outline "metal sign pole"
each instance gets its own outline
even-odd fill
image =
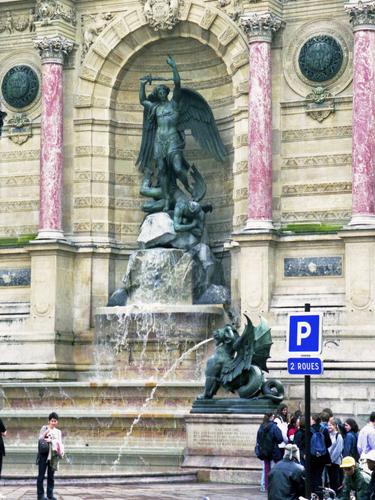
[[[311,435],[310,431],[311,409],[311,376],[306,374],[304,378],[305,392],[305,457],[306,485],[306,495],[307,499],[311,498],[312,489],[311,480],[311,462],[310,441]],[[305,312],[310,312],[310,304],[306,303],[304,307]]]

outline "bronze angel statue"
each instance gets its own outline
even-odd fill
[[[196,168],[188,163],[184,156],[185,140],[185,130],[190,129],[194,138],[204,150],[208,151],[216,160],[223,161],[225,154],[225,149],[217,128],[212,111],[204,98],[198,93],[190,89],[182,87],[179,73],[174,59],[168,55],[167,64],[172,68],[174,87],[172,99],[168,97],[170,90],[166,85],[160,84],[155,87],[152,93],[146,96],[145,86],[155,81],[170,80],[165,78],[148,75],[141,78],[139,99],[144,109],[142,141],[137,163],[144,176],[141,193],[154,199],[153,203],[146,204],[143,209],[147,212],[173,210],[182,192],[177,183],[178,180],[190,196],[193,201],[200,201],[206,192],[205,184],[200,174]],[[153,171],[156,167],[156,177]],[[156,178],[156,185],[152,182]]]
[[[223,328],[216,330],[213,336],[216,343],[216,352],[207,360],[205,388],[204,392],[198,399],[212,399],[220,387],[232,392],[237,391],[240,398],[249,399],[262,397],[278,403],[282,401],[284,396],[284,390],[280,381],[273,379],[265,380],[263,371],[268,372],[266,361],[270,356],[270,350],[272,343],[270,328],[262,318],[258,326],[254,327],[250,319],[245,315],[247,322],[244,332],[240,335],[231,325],[227,325]]]

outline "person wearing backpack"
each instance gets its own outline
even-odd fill
[[[257,434],[255,450],[256,456],[263,461],[263,470],[261,484],[261,491],[267,491],[268,485],[268,476],[271,468],[272,462],[276,463],[282,459],[282,452],[278,445],[284,440],[281,432],[274,421],[275,415],[272,413],[266,413],[264,416],[263,421],[258,430]]]
[[[311,480],[312,492],[316,494],[321,500],[322,496],[322,476],[325,466],[331,463],[331,461],[328,449],[332,444],[328,429],[321,427],[321,420],[319,415],[314,415],[311,417],[310,436],[311,470]]]

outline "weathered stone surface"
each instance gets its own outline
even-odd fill
[[[220,285],[212,284],[200,297],[197,302],[199,304],[230,304],[230,292],[228,288],[224,286]]]
[[[159,212],[157,213],[148,215],[142,224],[139,236],[137,240],[141,247],[142,248],[150,248],[165,245],[175,239],[176,235],[171,217],[166,213]]]
[[[192,304],[193,300],[193,270],[194,262],[190,254],[178,249],[170,249],[156,248],[154,249],[140,250],[132,254],[129,260],[127,272],[123,279],[124,284],[129,297],[127,304],[143,304],[156,303],[169,304],[173,303],[178,304]]]

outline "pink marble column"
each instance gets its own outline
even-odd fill
[[[35,43],[41,54],[42,66],[42,100],[41,133],[40,174],[40,203],[38,239],[64,239],[62,227],[63,166],[63,65],[65,55],[73,49],[73,43],[61,37],[39,39]]]
[[[363,2],[364,3],[354,2],[346,6],[354,30],[353,77],[353,106],[352,129],[352,213],[351,226],[375,226],[375,1]]]
[[[255,14],[242,17],[242,25],[248,37],[249,45],[249,119],[248,142],[248,209],[246,230],[269,230],[273,228],[272,219],[272,99],[271,50],[272,34],[281,27],[281,21],[271,14],[267,13],[259,15]]]

